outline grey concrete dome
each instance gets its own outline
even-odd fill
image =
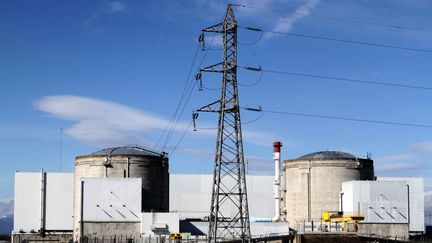
[[[148,156],[164,157],[164,154],[149,150],[141,147],[135,146],[125,146],[121,147],[115,147],[103,149],[99,151],[90,154],[90,156],[99,155],[109,156],[120,155],[131,155]]]
[[[357,158],[357,157],[351,154],[345,152],[337,151],[318,151],[320,152],[316,152],[304,155],[297,158],[298,159],[353,159]]]

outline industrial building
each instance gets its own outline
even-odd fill
[[[126,237],[131,240],[146,237],[152,237],[174,233],[185,233],[182,237],[204,237],[207,233],[213,175],[201,174],[169,174],[169,159],[163,154],[136,147],[127,146],[106,149],[84,156],[77,156],[75,163],[75,173],[17,172],[15,176],[15,202],[13,239],[17,242],[43,237],[58,239],[79,241],[82,237],[104,239],[116,237]],[[305,234],[309,231],[347,231],[348,224],[338,224],[340,218],[323,219],[323,214],[332,215],[361,215],[361,219],[353,229],[359,234],[365,235],[407,237],[411,234],[422,234],[424,230],[424,211],[423,178],[375,177],[372,160],[337,151],[323,151],[310,154],[280,163],[280,154],[274,150],[275,175],[247,175],[247,187],[252,235],[264,235],[287,234],[292,230]]]

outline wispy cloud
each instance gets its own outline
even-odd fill
[[[83,22],[83,26],[88,27],[92,25],[95,22],[104,16],[124,11],[128,8],[127,7],[125,3],[121,1],[113,1],[107,3],[93,14],[93,15],[88,18]]]
[[[278,19],[275,26],[272,30],[272,31],[279,32],[287,32],[291,31],[295,23],[304,18],[310,15],[313,9],[318,5],[319,1],[317,0],[306,0],[305,4],[301,5],[300,7],[296,9],[294,13]],[[265,33],[264,38],[267,39],[274,37],[274,33]]]
[[[96,99],[78,96],[66,95],[62,96],[47,96],[36,100],[33,104],[36,109],[59,119],[77,122],[69,128],[65,128],[65,133],[73,137],[86,144],[102,147],[109,146],[129,144],[140,144],[150,146],[154,146],[154,141],[149,141],[142,138],[144,134],[161,134],[163,130],[168,126],[169,120],[148,112],[127,106],[103,100]],[[257,131],[244,131],[245,142],[257,145],[271,146],[272,139],[276,136],[269,133]],[[214,137],[216,130],[199,130],[190,134],[195,138],[207,138]],[[189,122],[183,122],[179,121],[173,132],[183,133],[189,126]]]
[[[408,145],[409,151],[404,153],[393,154],[375,158],[375,165],[377,173],[392,175],[398,174],[402,175],[410,172],[416,174],[427,174],[428,170],[432,169],[432,163],[428,162],[421,162],[423,158],[432,155],[432,141],[426,141]]]
[[[87,144],[98,146],[106,146],[130,143],[145,144],[150,143],[139,137],[140,133],[163,129],[167,126],[168,121],[153,114],[149,113],[133,108],[107,101],[77,96],[46,96],[34,102],[34,107],[39,110],[45,112],[54,117],[65,120],[74,121],[78,123],[65,130],[67,134]],[[188,124],[179,123],[177,127],[184,130]]]
[[[126,7],[125,3],[118,1],[114,1],[109,3],[108,2],[108,7],[106,11],[108,13],[113,13],[122,11],[126,9]]]

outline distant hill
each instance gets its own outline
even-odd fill
[[[0,200],[0,218],[4,216],[11,215],[13,214],[14,206],[14,201],[6,202],[1,202]]]
[[[10,235],[13,228],[13,215],[14,203],[15,202],[12,201],[8,202],[0,202],[0,235],[4,234],[9,235]]]
[[[13,215],[7,215],[9,216],[4,216],[0,218],[0,235],[3,234],[5,234],[10,235],[13,229]]]

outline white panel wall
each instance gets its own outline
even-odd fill
[[[41,177],[42,173],[31,173],[15,172],[15,188],[14,211],[14,232],[19,232],[17,231],[23,230],[26,232],[33,230],[37,231],[41,225],[40,221],[41,215]]]
[[[46,214],[46,230],[72,230],[73,218],[73,182],[74,178],[72,173],[47,173],[46,176],[47,183],[46,188],[46,203],[47,207]]]
[[[41,185],[42,172],[29,173],[21,172],[16,172],[15,177],[15,195],[14,218],[14,233],[23,230],[28,233],[32,230],[37,232],[41,226]],[[46,195],[45,206],[45,226],[46,230],[72,230],[73,173],[46,173],[46,184],[45,191]]]
[[[345,213],[355,213],[359,211],[365,216],[365,220],[362,222],[379,223],[408,223],[408,193],[406,183],[402,182],[358,181],[350,181],[342,183],[343,201],[343,209]]]
[[[139,222],[141,218],[141,191],[142,189],[141,178],[83,178],[84,186],[84,190],[83,211],[84,221],[101,222],[105,222],[109,221],[114,222]]]
[[[170,212],[176,212],[180,213],[180,218],[202,218],[209,215],[212,190],[212,183],[213,175],[189,174],[170,174]],[[248,175],[246,180],[248,193],[249,212],[251,217],[262,218],[270,218],[274,216],[274,192],[273,190],[274,176],[252,175]],[[233,215],[236,208],[231,208]]]
[[[409,186],[410,208],[410,219],[409,230],[413,232],[424,232],[425,228],[425,221],[424,214],[425,210],[424,199],[424,179],[416,177],[378,177],[377,180],[380,181],[399,181],[407,183]]]

